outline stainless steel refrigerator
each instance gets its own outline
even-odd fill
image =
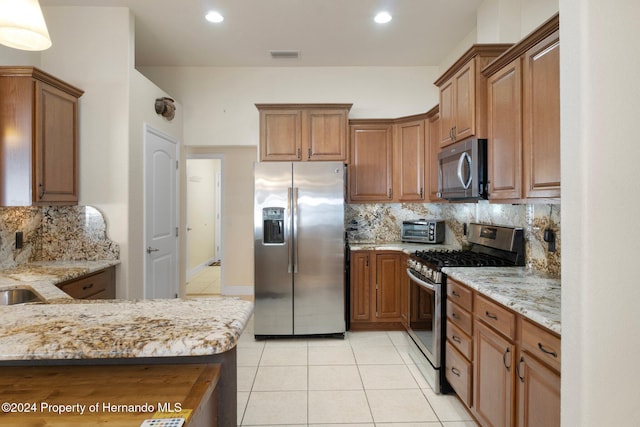
[[[339,335],[345,332],[344,224],[344,164],[336,162],[263,162],[254,164],[254,252],[255,296],[254,329],[256,338],[304,335]]]

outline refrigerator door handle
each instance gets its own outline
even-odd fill
[[[293,190],[292,186],[287,189],[287,204],[286,208],[287,212],[287,218],[285,228],[285,239],[288,245],[288,273],[293,273],[293,239],[291,231],[293,202],[293,198],[292,196]]]
[[[294,274],[298,273],[298,246],[297,242],[298,236],[298,187],[292,188],[293,192],[292,210],[293,214],[293,236],[292,240],[293,244],[293,272]]]

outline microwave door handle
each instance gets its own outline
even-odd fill
[[[471,170],[471,158],[467,152],[463,152],[460,156],[458,162],[457,175],[460,182],[464,189],[466,190],[470,187],[472,179],[472,174],[470,174],[467,180],[463,177],[462,172],[463,166],[465,162],[468,164],[468,169]]]

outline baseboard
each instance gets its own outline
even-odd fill
[[[225,296],[250,296],[254,295],[254,286],[225,286],[224,283],[221,287],[221,294]]]
[[[187,282],[191,280],[192,278],[203,270],[207,267],[212,263],[216,261],[216,257],[213,257],[209,259],[200,264],[193,268],[187,271]]]

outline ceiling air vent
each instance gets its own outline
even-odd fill
[[[271,53],[270,54],[272,59],[299,59],[300,57],[300,52],[298,51],[278,50],[274,50],[269,52]]]

